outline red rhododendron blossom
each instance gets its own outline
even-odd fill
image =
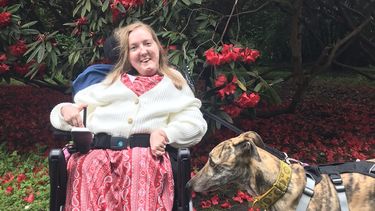
[[[75,20],[75,24],[78,26],[80,26],[88,24],[88,19],[86,17],[82,17],[80,18],[79,18]]]
[[[232,45],[234,44],[224,44],[222,50],[221,49],[220,59],[220,63],[222,64],[229,63],[233,61],[234,62],[238,61],[240,57],[240,54],[241,48],[237,48]]]
[[[120,10],[116,8],[117,3],[115,4],[116,3],[112,3],[110,6],[112,13],[112,22],[115,22],[117,20],[120,13]]]
[[[221,208],[226,209],[233,207],[232,206],[229,201],[227,201],[220,205]]]
[[[255,61],[260,55],[259,51],[251,49],[246,48],[241,54],[242,58],[245,63],[250,63],[255,62]]]
[[[26,179],[26,175],[22,173],[18,175],[17,178],[17,182],[20,183]]]
[[[7,59],[7,57],[5,53],[1,53],[3,54],[0,54],[0,62],[5,62]]]
[[[209,49],[205,52],[206,62],[211,65],[219,65],[220,63],[219,54],[214,51],[215,50],[211,48]]]
[[[27,50],[27,46],[23,40],[18,40],[16,44],[9,46],[9,50],[12,55],[18,57],[23,55]]]
[[[35,197],[33,193],[30,193],[28,196],[23,198],[23,200],[29,203],[32,203],[34,201]]]
[[[230,95],[234,94],[236,89],[236,85],[233,83],[229,83],[231,84],[228,84],[223,88],[217,91],[218,96],[223,100],[225,96],[226,95]]]
[[[209,200],[202,200],[200,204],[202,208],[210,208],[212,205],[211,201]]]
[[[220,200],[217,194],[215,195],[210,199],[212,204],[214,205],[218,205]]]
[[[7,172],[2,178],[2,182],[0,183],[5,184],[13,181],[15,177],[12,172]]]
[[[8,186],[5,191],[5,194],[8,195],[12,193],[13,189],[13,187],[12,186]]]
[[[253,197],[242,191],[238,190],[237,195],[238,196],[245,200],[250,201],[248,202],[254,201]]]
[[[0,74],[2,74],[8,72],[10,68],[8,68],[10,67],[6,64],[1,63],[0,66]]]
[[[8,5],[8,0],[0,0],[0,7],[4,7]]]
[[[232,197],[233,201],[235,201],[239,203],[243,203],[243,199],[239,196],[236,196]]]
[[[24,75],[28,73],[30,64],[23,64],[25,65],[19,64],[15,64],[14,67],[14,71],[19,74],[22,75]]]
[[[225,105],[221,107],[221,111],[222,110],[227,113],[227,114],[233,118],[237,117],[241,112],[242,110],[240,107],[232,105]]]
[[[227,83],[227,77],[223,74],[219,74],[221,75],[218,75],[215,81],[215,87],[219,87],[225,85],[223,84]]]
[[[236,101],[236,104],[239,106],[243,108],[254,108],[258,103],[260,99],[260,96],[256,93],[247,94],[245,91]]]
[[[7,12],[1,12],[0,15],[0,27],[4,27],[9,25],[11,22],[11,15],[12,17],[11,13]]]
[[[125,9],[130,9],[128,8],[139,6],[143,4],[144,2],[144,0],[114,0],[113,3],[115,5],[117,5],[119,3],[123,5]]]
[[[97,46],[103,46],[105,41],[105,38],[101,37],[102,38],[97,39],[95,43],[96,43]]]
[[[259,210],[261,209],[252,207],[247,210],[249,211],[261,211]]]

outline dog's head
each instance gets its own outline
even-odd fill
[[[261,161],[258,153],[257,146],[263,148],[264,144],[260,136],[256,132],[249,131],[238,136],[222,142],[215,147],[209,154],[208,160],[204,167],[188,182],[188,186],[192,188],[193,191],[200,192],[215,190],[226,184],[237,182],[237,183],[241,183],[244,178],[248,178],[249,174],[248,169],[249,163],[253,160]]]

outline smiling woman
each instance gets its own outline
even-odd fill
[[[74,127],[87,127],[94,135],[90,150],[86,153],[76,153],[70,156],[67,163],[68,177],[65,209],[96,210],[108,209],[113,210],[172,210],[176,203],[174,179],[177,175],[172,173],[172,163],[177,162],[177,148],[192,146],[201,140],[207,129],[207,124],[200,110],[201,101],[195,97],[192,91],[183,77],[179,72],[168,65],[165,54],[155,33],[151,27],[141,22],[136,22],[125,27],[118,28],[113,35],[119,43],[119,58],[113,70],[102,82],[90,86],[76,93],[74,99],[75,103],[60,103],[52,110],[50,119],[53,126],[58,129],[70,131]],[[83,125],[81,110],[87,106],[87,125]],[[113,140],[120,140],[125,143],[130,143],[121,146],[113,145]]]

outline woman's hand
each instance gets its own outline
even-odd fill
[[[155,156],[163,156],[165,153],[166,145],[168,144],[168,140],[166,135],[164,131],[160,129],[153,131],[150,135],[150,141],[151,153]]]
[[[61,109],[60,111],[63,118],[69,125],[76,127],[84,127],[82,119],[80,113],[87,105],[83,104],[73,104],[69,105],[64,105]]]

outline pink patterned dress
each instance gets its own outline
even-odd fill
[[[152,156],[150,148],[145,148],[135,147],[135,148],[118,151],[95,149],[86,154],[75,153],[70,156],[67,167],[68,171],[67,196],[65,210],[80,211],[93,211],[102,210],[115,211],[119,210],[133,211],[137,210],[141,211],[172,210],[174,193],[174,186],[172,170],[168,153],[161,157],[156,157]],[[146,92],[159,83],[163,76],[156,75],[151,77],[136,77],[133,82],[127,74],[122,74],[121,81],[130,89],[139,96]]]

